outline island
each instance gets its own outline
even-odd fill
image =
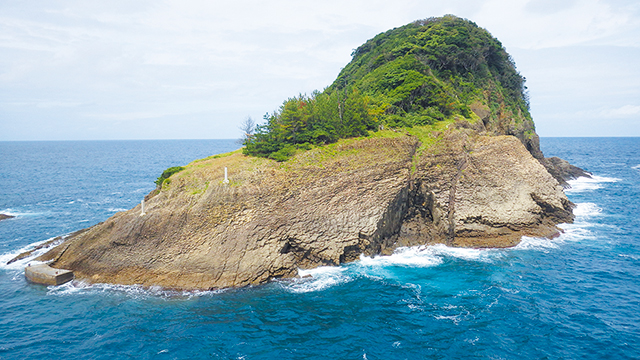
[[[299,270],[354,261],[362,255],[389,255],[399,247],[435,244],[479,248],[515,246],[523,236],[554,238],[560,230],[557,224],[573,222],[573,206],[562,191],[567,179],[588,174],[561,159],[543,157],[529,108],[526,84],[500,42],[473,22],[450,15],[414,22],[378,35],[354,50],[351,62],[342,69],[335,82],[321,92],[291,97],[277,110],[265,116],[265,124],[246,132],[243,149],[194,161],[187,165],[168,169],[157,179],[157,188],[145,197],[143,203],[128,211],[117,213],[106,221],[72,235],[37,259],[54,268],[72,270],[76,279],[94,283],[136,284],[181,289],[212,289],[262,284],[274,279],[295,277]]]

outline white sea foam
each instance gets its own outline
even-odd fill
[[[560,224],[559,227],[564,231],[558,239],[554,239],[554,241],[576,241],[580,240],[594,238],[594,233],[588,228],[593,224],[587,223],[577,223],[572,224]]]
[[[564,191],[570,193],[576,193],[595,190],[602,188],[602,183],[608,183],[620,181],[620,179],[615,178],[592,175],[591,178],[584,177],[580,177],[577,179],[566,181],[572,187]]]
[[[589,221],[594,217],[601,215],[603,210],[596,203],[577,203],[576,207],[573,211],[576,217],[575,222],[571,224],[562,223],[557,226],[563,231],[559,236],[553,239],[529,237],[522,237],[521,242],[512,249],[517,250],[532,250],[541,251],[547,253],[554,249],[559,249],[565,242],[573,242],[585,240],[594,239],[595,235],[590,228],[598,225]]]
[[[499,249],[476,249],[456,248],[440,245],[406,247],[398,248],[392,255],[367,256],[361,255],[360,260],[350,264],[341,266],[328,266],[307,270],[298,270],[299,278],[280,282],[282,286],[290,291],[300,293],[306,292],[321,291],[330,287],[350,282],[361,276],[378,279],[386,279],[395,278],[394,272],[389,269],[393,267],[418,268],[428,268],[441,265],[445,258],[455,258],[470,261],[490,262],[504,255],[504,251]],[[407,284],[412,288],[419,285]]]
[[[574,215],[579,218],[586,218],[596,216],[601,214],[603,209],[594,203],[578,203],[573,211]]]
[[[107,211],[112,212],[120,212],[127,211],[130,209],[122,208],[108,208]]]
[[[33,216],[43,214],[41,213],[37,213],[26,211],[21,211],[10,208],[6,208],[8,209],[0,210],[0,214],[3,214],[12,216],[16,217],[27,216]]]
[[[287,283],[282,283],[287,289],[295,293],[303,293],[323,290],[330,287],[352,281],[352,277],[346,274],[347,267],[342,266],[325,266],[307,270],[301,269],[298,270],[299,278],[294,279]]]
[[[369,257],[361,255],[359,264],[366,266],[377,266],[384,267],[391,266],[414,267],[430,267],[437,266],[443,263],[443,259],[447,257],[460,259],[470,261],[490,262],[499,257],[504,253],[499,250],[493,249],[478,249],[449,247],[443,244],[409,247],[398,248],[392,255],[386,256],[379,256]]]
[[[186,299],[217,294],[224,292],[225,290],[195,291],[183,291],[171,290],[156,286],[146,287],[139,285],[124,285],[97,283],[98,284],[90,284],[83,281],[76,280],[57,286],[49,286],[47,295],[56,296],[83,295],[94,295],[100,293],[122,294],[132,298],[140,299],[152,297],[169,298],[186,298]]]
[[[481,249],[465,248],[449,247],[443,244],[439,244],[428,247],[437,255],[449,257],[470,261],[491,262],[498,258],[502,257],[504,253],[502,249]]]
[[[359,264],[365,266],[380,266],[384,267],[389,266],[418,267],[430,267],[438,265],[442,263],[441,259],[435,255],[431,247],[423,246],[418,246],[414,247],[406,247],[398,248],[392,255],[384,256],[377,256],[369,257],[361,254]]]
[[[534,237],[529,237],[523,236],[519,244],[512,248],[514,250],[530,250],[541,251],[547,253],[552,249],[557,249],[562,241],[558,239],[538,238]]]
[[[55,238],[50,238],[45,240],[39,241],[28,245],[22,248],[0,255],[0,269],[17,270],[21,270],[30,263],[33,264],[37,264],[41,262],[32,261],[33,259],[43,254],[47,251],[52,247],[60,243],[56,242],[47,247],[34,251],[30,256],[7,265],[7,262],[11,260],[20,254],[27,251],[31,250],[40,245]]]
[[[639,170],[640,172],[640,163],[639,165],[633,166],[632,169]]]

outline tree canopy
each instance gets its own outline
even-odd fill
[[[380,126],[403,127],[432,124],[454,116],[472,118],[471,103],[480,102],[490,107],[494,116],[498,108],[530,119],[524,78],[517,72],[514,62],[497,39],[471,21],[449,15],[442,17],[422,20],[379,34],[352,52],[353,59],[340,73],[334,83],[321,92],[316,91],[309,96],[301,95],[286,100],[279,109],[264,116],[265,124],[258,126],[254,134],[245,140],[245,154],[268,157],[281,161],[286,160],[298,149],[337,141],[338,139],[365,135]]]

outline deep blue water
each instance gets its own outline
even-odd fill
[[[595,179],[575,181],[567,196],[578,205],[576,224],[564,225],[565,233],[555,240],[527,239],[515,248],[503,250],[454,249],[441,246],[404,249],[389,257],[367,258],[345,266],[312,270],[310,279],[276,282],[257,287],[213,292],[182,293],[134,287],[72,283],[55,288],[26,283],[22,270],[26,262],[4,265],[13,255],[32,244],[103,221],[117,211],[135,206],[154,186],[153,181],[166,168],[237,148],[233,141],[0,142],[0,211],[18,216],[0,222],[0,359],[194,359],[467,359],[629,359],[640,357],[640,138],[542,138],[542,146],[546,156],[559,156],[596,174]]]

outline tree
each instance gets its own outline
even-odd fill
[[[241,124],[238,128],[242,131],[242,135],[240,139],[239,140],[240,143],[244,144],[253,136],[256,129],[256,124],[254,120],[249,116],[241,123]]]

